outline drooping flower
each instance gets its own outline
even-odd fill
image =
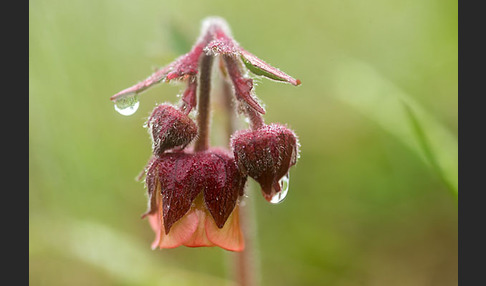
[[[158,70],[144,80],[113,95],[110,99],[119,105],[117,110],[131,109],[123,115],[132,114],[138,107],[138,95],[158,83],[173,81],[183,82],[187,85],[180,97],[180,102],[177,106],[167,103],[156,106],[146,123],[152,142],[152,155],[139,179],[145,175],[145,184],[148,196],[148,211],[141,217],[147,217],[156,236],[151,248],[173,248],[183,245],[191,247],[216,246],[233,251],[242,251],[245,245],[239,221],[239,209],[248,175],[260,183],[265,198],[270,201],[272,197],[281,192],[279,181],[297,161],[299,143],[294,132],[282,125],[275,124],[265,125],[262,115],[266,113],[254,91],[253,79],[247,71],[256,76],[262,76],[272,80],[289,83],[295,86],[300,85],[300,81],[261,60],[241,47],[232,37],[230,29],[222,18],[212,17],[204,20],[201,34],[190,51],[166,66]],[[211,147],[209,143],[210,109],[209,98],[211,87],[211,68],[215,58],[219,60],[219,71],[229,87],[226,96],[233,96],[237,99],[238,111],[247,116],[250,122],[250,129],[233,133],[231,137],[231,150]],[[190,114],[197,106],[196,121],[191,120]]]
[[[193,247],[206,246],[218,246],[228,250],[241,251],[245,245],[239,224],[239,214],[238,199],[243,193],[246,177],[239,171],[234,159],[227,150],[212,148],[203,152],[168,152],[154,159],[147,168],[146,183],[149,199],[149,210],[143,215],[149,217],[150,224],[156,233],[156,238],[152,245],[153,248],[172,248],[182,245]]]
[[[234,153],[235,159],[241,171],[257,181],[260,185],[264,196],[267,201],[271,201],[274,196],[282,190],[279,181],[288,173],[291,166],[295,165],[299,154],[299,142],[294,132],[283,125],[277,124],[264,125],[254,130],[242,130],[235,133],[231,139],[231,145]]]

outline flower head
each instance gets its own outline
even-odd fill
[[[280,124],[264,125],[256,130],[243,130],[234,134],[231,139],[231,145],[234,153],[235,159],[241,171],[257,181],[261,186],[263,195],[267,201],[271,201],[274,196],[282,190],[279,181],[288,173],[291,166],[295,165],[298,157],[299,149],[298,139],[293,131]]]
[[[265,198],[270,201],[277,194],[281,193],[280,181],[297,161],[299,143],[294,132],[282,125],[276,124],[265,125],[262,115],[266,113],[254,91],[253,78],[247,73],[298,86],[300,81],[275,68],[244,49],[233,39],[229,28],[224,19],[213,17],[205,20],[200,36],[190,51],[166,66],[158,70],[144,80],[113,95],[110,99],[125,108],[137,103],[135,107],[122,114],[132,114],[138,106],[138,95],[157,83],[175,80],[186,84],[178,105],[165,103],[155,107],[146,124],[152,141],[152,156],[143,172],[148,196],[148,209],[142,217],[147,217],[156,237],[151,248],[173,248],[183,245],[191,247],[216,246],[233,251],[241,251],[244,247],[244,240],[239,221],[239,209],[248,175],[260,184]],[[238,103],[238,111],[247,116],[250,122],[250,129],[234,132],[231,137],[231,150],[211,147],[209,143],[211,74],[214,59],[219,59],[219,70],[226,84],[233,87],[224,89],[226,97],[234,96]],[[196,121],[191,120],[190,114],[197,106]],[[228,108],[229,113],[235,110]]]
[[[240,173],[233,158],[227,150],[213,148],[202,152],[168,152],[154,159],[147,168],[146,185],[150,200],[149,209],[144,216],[148,216],[153,229],[158,234],[152,247],[171,248],[183,245],[195,247],[216,245],[229,250],[238,251],[243,249],[244,244],[239,224],[238,199],[243,193],[246,177]]]

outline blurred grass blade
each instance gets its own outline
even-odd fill
[[[334,80],[335,95],[341,100],[352,106],[374,121],[385,130],[392,134],[409,147],[427,164],[436,171],[457,199],[458,193],[458,145],[457,138],[439,122],[422,108],[413,98],[397,87],[368,64],[352,59],[346,58],[337,67]]]
[[[68,257],[77,259],[105,271],[111,275],[123,285],[233,285],[232,281],[227,280],[201,273],[187,271],[164,263],[163,256],[150,249],[148,241],[145,245],[138,241],[132,236],[96,222],[78,220],[71,218],[60,220],[35,218],[31,225],[42,226],[47,220],[51,226],[50,231],[46,232],[40,229],[30,228],[31,237],[29,239],[31,244],[35,239],[36,247],[30,247],[30,255],[35,255],[44,248],[50,248],[54,251],[62,253]]]

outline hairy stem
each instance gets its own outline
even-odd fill
[[[248,105],[246,103],[245,106],[245,112],[250,122],[250,128],[253,129],[257,129],[263,126],[264,125],[264,121],[263,116],[254,109]]]
[[[225,129],[227,142],[231,142],[230,141],[231,136],[237,128],[236,127],[236,121],[235,110],[233,102],[233,92],[231,84],[226,80],[221,80],[223,97],[222,99],[225,111],[226,120]]]
[[[250,121],[252,129],[256,129],[264,125],[264,121],[261,113],[264,113],[264,110],[258,103],[252,95],[253,84],[253,80],[243,75],[241,69],[241,65],[238,60],[231,56],[223,55],[223,59],[229,76],[232,80],[235,93],[237,99],[241,102],[244,112]]]
[[[259,285],[259,271],[258,273],[259,266],[258,251],[256,239],[256,216],[253,197],[255,197],[251,193],[245,200],[243,205],[240,208],[240,223],[245,239],[245,248],[242,252],[237,252],[234,258],[235,264],[235,278],[239,286],[255,286]],[[246,192],[252,191],[252,188],[247,188]]]
[[[213,56],[203,54],[200,65],[199,86],[198,115],[197,113],[198,136],[196,140],[194,149],[196,152],[205,150],[209,148],[210,110],[210,102],[211,80],[211,73],[213,60]]]
[[[259,263],[257,255],[256,238],[256,215],[253,200],[253,196],[240,197],[240,224],[245,240],[245,248],[243,251],[234,253],[232,258],[234,262],[234,276],[238,286],[255,286],[259,285],[258,280],[259,275],[257,271]],[[234,99],[233,89],[231,83],[225,80],[222,80],[222,85],[223,99],[226,115],[226,137],[229,139],[236,130],[237,126],[235,114],[235,109],[233,105],[233,97]],[[246,192],[251,191],[251,186],[246,188]]]

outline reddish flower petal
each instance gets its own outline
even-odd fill
[[[149,215],[148,214],[148,219],[152,229],[155,232],[156,236],[155,240],[152,242],[151,247],[153,249],[157,248],[160,244],[161,232],[163,228],[161,226],[161,218],[159,214],[157,213]]]
[[[230,251],[242,251],[244,248],[244,238],[240,228],[239,217],[239,207],[237,206],[229,217],[227,222],[222,229],[217,226],[205,207],[201,196],[195,199],[195,204],[182,219],[178,221],[173,225],[169,234],[164,233],[163,220],[155,215],[150,215],[149,220],[153,229],[156,233],[156,238],[152,245],[153,249],[158,248],[174,248],[183,245],[189,247],[208,247],[217,246]]]
[[[156,238],[152,244],[152,249],[158,248],[174,248],[182,245],[191,239],[195,234],[199,224],[199,218],[196,212],[190,211],[181,219],[173,225],[169,234],[165,232],[165,229],[161,215],[161,211],[162,205],[160,202],[160,195],[158,195],[159,199],[159,212],[149,216],[149,221],[152,228],[156,234]]]
[[[148,215],[148,219],[151,227],[156,234],[156,237],[154,241],[151,246],[153,250],[154,249],[159,245],[161,236],[161,229],[163,229],[163,225],[161,215],[161,196],[160,191],[158,191],[153,193],[153,197],[151,197],[151,202],[152,200],[154,201],[153,206],[154,204],[154,208],[149,211],[142,216],[142,218],[143,218]],[[160,190],[160,186],[156,189]]]
[[[196,212],[191,210],[181,219],[174,224],[171,229],[170,233],[165,233],[164,228],[161,228],[160,233],[161,233],[161,237],[159,245],[160,248],[174,248],[179,246],[184,245],[193,239],[194,235],[198,232],[198,227],[200,224],[199,220],[199,216]]]
[[[191,247],[208,246],[214,246],[214,244],[207,239],[206,233],[204,228],[206,219],[208,215],[206,210],[204,210],[201,195],[197,201],[183,217],[172,225],[170,233],[165,232],[164,220],[161,215],[162,211],[162,206],[161,197],[158,192],[156,196],[158,202],[159,210],[158,212],[149,216],[149,221],[152,228],[156,234],[156,238],[152,244],[152,249],[158,248],[174,248],[183,245]]]
[[[206,234],[205,226],[207,221],[212,219],[205,208],[201,195],[197,197],[195,201],[195,206],[189,211],[198,218],[198,223],[195,230],[189,238],[182,244],[189,247],[206,247],[215,246],[208,238]]]
[[[199,195],[195,204],[182,219],[178,221],[173,225],[169,234],[164,233],[163,221],[158,215],[150,215],[149,220],[153,229],[156,233],[156,238],[152,245],[152,249],[158,248],[174,248],[183,245],[189,247],[208,247],[217,246],[230,251],[243,251],[245,244],[239,221],[239,207],[237,206],[231,214],[223,228],[219,228],[203,205],[202,199]]]
[[[224,228],[219,228],[213,220],[209,219],[206,220],[206,234],[208,239],[215,245],[230,251],[241,251],[245,248],[244,238],[241,229],[239,221],[239,206],[236,206],[223,227]]]

